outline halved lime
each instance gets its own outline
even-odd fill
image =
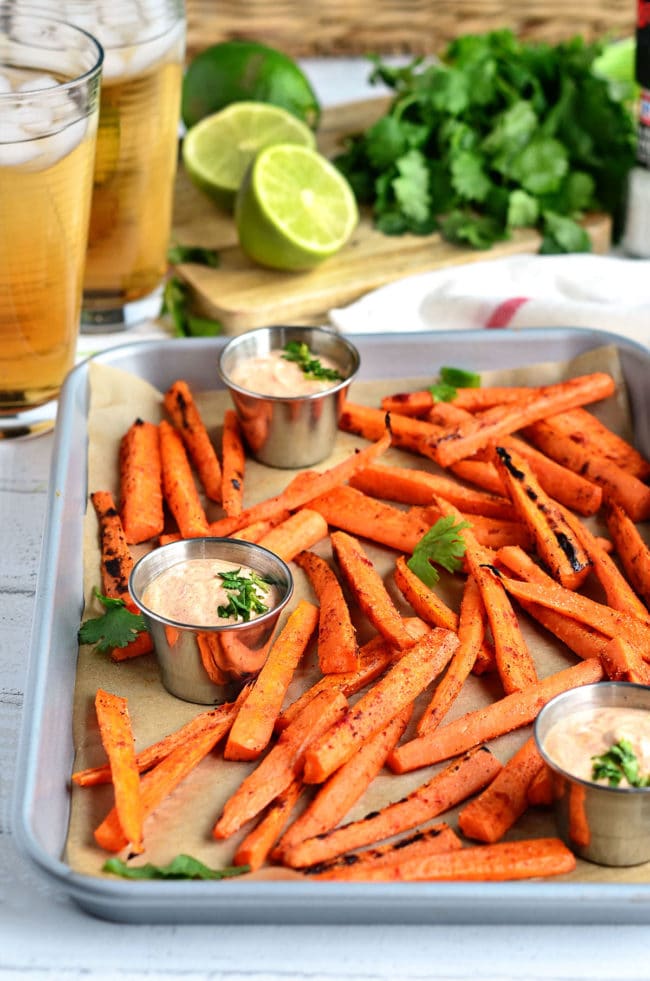
[[[358,222],[358,210],[354,193],[344,176],[323,156],[312,148],[294,145],[277,144],[260,151],[247,173],[236,198],[235,219],[242,249],[254,261],[272,268],[295,271],[309,269],[340,250],[349,239]]]
[[[315,138],[311,128],[284,109],[263,103],[237,102],[203,119],[186,134],[182,148],[183,162],[191,179],[225,208],[232,208],[235,194],[250,163],[259,150],[272,144],[281,143],[285,144],[294,143],[311,147],[315,146]]]

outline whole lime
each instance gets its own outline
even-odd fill
[[[282,52],[268,46],[253,41],[224,41],[210,46],[195,56],[188,66],[183,80],[181,113],[184,124],[189,128],[205,117],[235,102],[242,101],[264,102],[284,108],[315,130],[320,116],[320,104],[310,83],[298,64]]]

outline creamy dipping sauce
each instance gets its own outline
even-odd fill
[[[321,392],[337,384],[342,379],[334,380],[313,378],[305,374],[297,362],[286,359],[284,350],[278,349],[265,354],[244,359],[236,365],[229,373],[231,379],[237,386],[262,395],[293,397]],[[339,366],[329,358],[314,354],[323,368],[339,371]]]
[[[639,763],[639,774],[644,775],[650,773],[650,712],[643,709],[612,706],[596,709],[585,709],[571,714],[552,725],[544,740],[543,747],[549,758],[568,773],[587,781],[606,784],[606,781],[595,781],[592,776],[593,756],[600,756],[610,750],[614,744],[624,739],[630,743]],[[620,782],[619,787],[630,787],[624,777]]]
[[[281,598],[277,587],[266,582],[250,567],[224,560],[205,558],[197,558],[181,562],[162,572],[147,586],[142,595],[142,602],[149,609],[160,616],[179,623],[195,626],[223,626],[246,621],[246,617],[237,613],[236,606],[242,595],[242,588],[226,589],[227,583],[220,574],[236,574],[239,579],[255,581],[252,588],[254,599],[248,620],[256,619],[275,607]],[[231,612],[220,616],[219,607],[224,608],[230,607]],[[251,589],[244,583],[246,590]]]

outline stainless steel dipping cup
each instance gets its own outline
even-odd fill
[[[540,711],[535,723],[534,734],[539,752],[552,771],[556,820],[559,836],[579,857],[604,866],[631,866],[650,861],[650,788],[617,788],[580,779],[563,770],[545,751],[545,739],[554,723],[574,712],[608,706],[622,706],[650,711],[650,687],[624,682],[602,682],[566,691],[553,699]]]
[[[221,352],[218,364],[219,374],[229,391],[250,451],[258,462],[277,468],[297,468],[310,466],[326,458],[332,450],[336,438],[341,410],[350,384],[358,371],[360,362],[358,351],[348,340],[331,329],[300,326],[275,326],[248,331],[232,339]],[[336,363],[343,379],[321,392],[293,397],[263,395],[246,389],[234,383],[230,377],[235,365],[246,359],[263,355],[282,348],[290,341],[305,342],[316,357],[324,356]]]
[[[215,705],[234,699],[244,685],[258,674],[266,659],[280,615],[293,594],[293,579],[289,568],[280,558],[268,550],[253,543],[225,538],[196,538],[171,543],[149,552],[136,563],[130,576],[129,587],[132,598],[142,612],[152,636],[163,685],[172,695],[189,702]],[[220,559],[247,566],[274,582],[280,594],[277,605],[264,614],[247,622],[206,627],[171,620],[145,605],[142,598],[147,587],[158,575],[179,563],[196,558]]]

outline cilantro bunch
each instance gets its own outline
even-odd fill
[[[580,36],[557,45],[519,41],[509,29],[474,35],[463,35],[451,43],[439,62],[427,64],[417,58],[405,67],[393,68],[372,57],[375,67],[369,81],[381,81],[395,91],[388,112],[366,131],[350,138],[345,151],[334,161],[350,182],[360,203],[371,206],[376,227],[388,234],[440,232],[448,241],[485,250],[518,227],[535,227],[543,234],[542,253],[590,251],[590,239],[578,220],[587,211],[604,210],[614,217],[614,236],[619,234],[627,174],[635,164],[636,126],[628,106],[617,98],[609,83],[592,69],[605,44],[587,44]]]

